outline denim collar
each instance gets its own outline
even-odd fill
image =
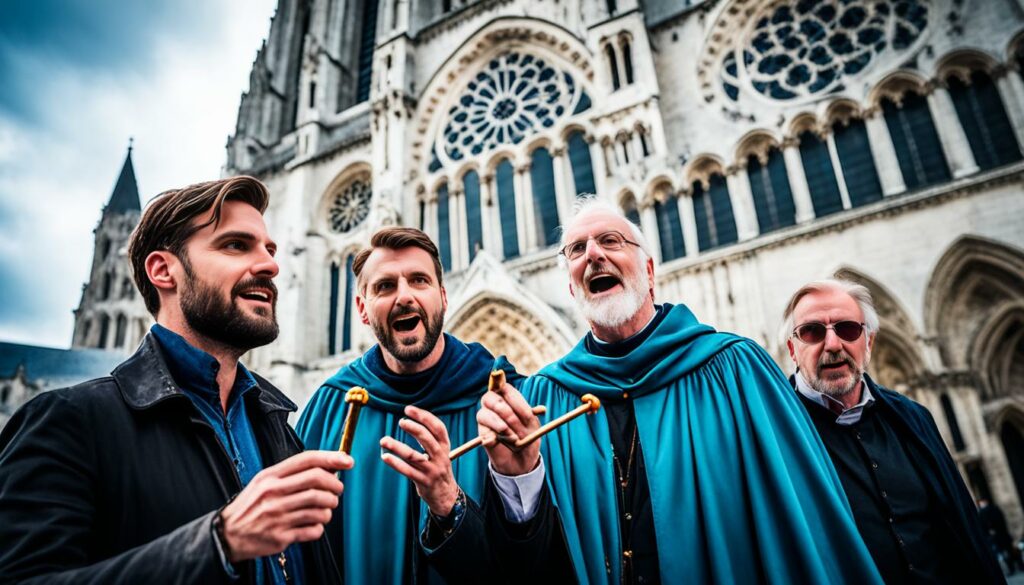
[[[216,378],[219,370],[219,362],[209,354],[189,344],[183,337],[159,324],[154,324],[150,330],[165,353],[167,366],[171,376],[181,389],[198,395],[205,400],[220,402],[219,389]],[[235,380],[229,399],[229,404],[257,385],[255,378],[242,364],[238,362]]]

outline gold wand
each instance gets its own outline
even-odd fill
[[[352,445],[360,411],[363,406],[368,403],[369,397],[369,393],[364,388],[356,386],[351,388],[346,394],[345,402],[349,404],[344,423],[339,451],[346,453],[350,452]]]
[[[598,398],[591,394],[586,394],[581,397],[584,404],[569,412],[551,421],[524,437],[516,441],[513,446],[518,449],[523,447],[554,430],[558,427],[584,414],[592,414],[600,409],[600,402]]]
[[[462,455],[483,444],[483,437],[479,436],[475,438],[451,451],[449,456],[450,460],[454,460]],[[498,392],[505,383],[505,372],[501,370],[491,371],[488,383],[488,391]],[[531,411],[536,415],[545,414],[547,410],[545,406],[534,406]]]

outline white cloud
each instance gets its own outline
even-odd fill
[[[93,229],[118,176],[129,136],[135,136],[134,164],[143,201],[166,189],[218,177],[224,161],[224,141],[233,130],[240,93],[245,90],[252,61],[268,29],[275,1],[234,1],[222,8],[221,27],[207,27],[206,42],[184,41],[172,34],[152,36],[157,66],[143,75],[122,68],[119,73],[73,68],[28,54],[14,56],[23,60],[18,70],[46,72],[35,75],[36,109],[44,115],[41,125],[0,116],[0,278],[7,279],[0,297],[0,339],[36,344],[66,346],[72,334],[72,311],[78,304],[82,284],[88,276],[93,250]]]

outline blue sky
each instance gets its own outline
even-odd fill
[[[240,95],[247,88],[250,66],[266,34],[276,3],[272,0],[146,0],[34,0],[8,3],[0,20],[0,331],[0,340],[63,347],[70,345],[74,315],[92,261],[94,229],[122,165],[129,137],[135,137],[133,158],[143,203],[162,190],[220,176],[226,138],[233,132]]]

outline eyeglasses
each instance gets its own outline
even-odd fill
[[[840,321],[830,325],[814,322],[804,324],[797,327],[793,332],[793,337],[807,344],[816,344],[822,342],[825,338],[827,330],[832,329],[841,340],[848,342],[853,342],[860,338],[865,328],[865,324],[854,321]]]
[[[629,240],[621,233],[617,231],[607,231],[594,236],[572,242],[564,246],[558,253],[570,260],[575,260],[579,258],[586,252],[588,243],[592,239],[603,249],[607,251],[617,251],[623,249],[626,244],[637,246],[640,244]]]

